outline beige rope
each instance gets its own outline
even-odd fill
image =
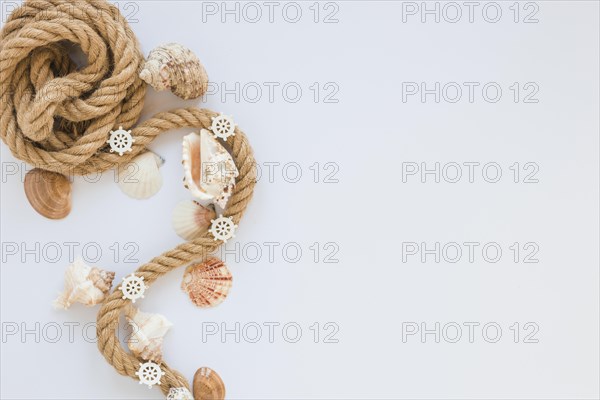
[[[121,291],[117,288],[104,302],[98,314],[97,325],[98,345],[107,360],[121,374],[137,379],[135,372],[139,369],[140,360],[128,353],[121,347],[118,336],[119,317],[130,300],[123,300]],[[256,180],[255,160],[246,136],[237,128],[236,134],[228,139],[232,147],[232,155],[240,173],[224,214],[233,217],[234,222],[238,224],[252,196]],[[150,284],[166,273],[191,261],[204,259],[221,245],[222,241],[215,241],[212,235],[207,232],[201,237],[191,242],[184,243],[164,253],[138,268],[135,274],[144,278],[145,284]],[[217,114],[197,109],[185,109],[160,114],[142,124],[138,129],[143,129],[155,135],[170,129],[186,126],[206,129],[211,123],[210,117]],[[186,379],[163,363],[161,367],[166,374],[161,381],[161,389],[166,395],[171,387],[188,387]]]
[[[62,0],[36,0],[26,2],[12,14],[0,34],[0,135],[15,156],[37,167],[66,174],[85,174],[103,171],[129,161],[138,154],[157,136],[169,130],[183,127],[208,128],[217,112],[192,108],[175,110],[159,114],[132,129],[135,142],[132,152],[122,156],[107,152],[107,139],[110,131],[121,125],[127,130],[137,123],[142,109],[146,86],[138,76],[143,60],[136,37],[119,11],[104,0],[89,0],[73,2]],[[119,373],[137,379],[136,372],[141,361],[123,349],[117,335],[119,317],[130,301],[122,299],[122,292],[117,288],[104,302],[98,314],[97,323],[98,346],[105,358]],[[235,224],[239,222],[251,198],[256,181],[255,161],[246,136],[237,128],[236,134],[227,141],[240,174],[224,215],[233,217]],[[206,231],[201,238],[177,246],[138,268],[135,274],[144,277],[146,284],[150,284],[164,274],[193,260],[202,260],[222,244]],[[161,389],[166,395],[171,387],[190,387],[184,377],[163,363],[161,367],[166,374],[161,381]],[[62,41],[68,41],[79,45],[88,58],[88,65],[77,71]]]
[[[15,156],[37,167],[62,173],[80,175],[107,170],[119,163],[126,162],[144,150],[144,145],[150,142],[155,136],[146,136],[148,131],[138,131],[134,151],[122,156],[104,151],[109,132],[121,125],[128,129],[137,122],[142,111],[146,85],[137,75],[144,60],[136,38],[117,8],[103,0],[70,1],[60,0],[36,0],[26,2],[12,13],[0,35],[0,135]],[[88,65],[78,71],[66,50],[65,41],[79,45],[88,58]]]

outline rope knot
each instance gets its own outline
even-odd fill
[[[112,168],[115,164],[128,162],[144,148],[138,145],[133,152],[122,157],[102,151],[106,145],[107,135],[115,126],[131,127],[139,118],[147,85],[137,76],[144,60],[134,33],[116,7],[104,1],[91,0],[72,2],[61,0],[26,1],[22,7],[14,11],[0,33],[0,111],[0,125],[2,138],[17,158],[41,168],[63,173],[87,174]],[[78,45],[87,57],[87,65],[79,69],[70,56],[68,43]]]

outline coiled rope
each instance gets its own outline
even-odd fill
[[[154,138],[167,131],[183,127],[208,128],[215,112],[195,108],[179,109],[158,114],[135,127],[143,107],[146,85],[138,75],[144,60],[137,39],[118,9],[104,0],[88,0],[72,2],[63,0],[35,0],[26,2],[13,12],[0,33],[0,135],[15,157],[36,167],[65,174],[82,175],[104,171],[129,161],[144,150]],[[141,361],[123,349],[117,336],[119,317],[130,301],[122,299],[122,292],[117,288],[103,303],[97,318],[98,347],[108,362],[121,374],[137,379],[136,372]],[[229,138],[233,158],[239,171],[239,177],[224,214],[238,224],[252,196],[256,178],[255,161],[246,136],[237,127],[235,136]],[[200,238],[177,246],[138,268],[135,274],[144,277],[146,284],[150,284],[169,271],[195,260],[202,260],[222,244],[206,232]],[[121,156],[109,152],[106,144],[110,131],[120,126],[131,130],[135,141],[132,151]],[[161,380],[161,390],[166,394],[174,387],[189,387],[187,380],[163,362],[160,368],[167,373]],[[78,45],[88,59],[88,64],[79,70],[69,56],[65,41]]]

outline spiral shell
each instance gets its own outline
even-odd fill
[[[224,209],[233,191],[239,172],[231,155],[226,149],[209,131],[202,129],[200,134],[190,133],[183,138],[183,149],[184,185],[198,201],[208,203],[213,203]]]
[[[193,381],[193,393],[195,399],[210,400],[224,400],[226,392],[224,383],[218,374],[208,367],[202,367],[195,373]]]
[[[41,215],[50,219],[61,219],[66,217],[71,211],[71,184],[68,178],[61,174],[36,168],[27,173],[24,180],[24,187],[27,198],[34,209]]]
[[[54,307],[60,309],[67,309],[74,303],[80,303],[88,306],[92,306],[100,303],[104,300],[111,288],[115,273],[94,267],[87,266],[81,258],[77,258],[73,263],[69,265],[65,273],[64,282],[64,289],[53,303]]]
[[[145,360],[149,360],[160,363],[162,360],[162,348],[164,336],[173,325],[163,315],[144,312],[130,305],[126,310],[126,318],[128,322],[133,329],[132,335],[127,342],[129,348],[134,355]]]
[[[192,302],[199,307],[213,307],[223,302],[227,296],[232,285],[232,275],[224,263],[220,260],[216,258],[210,258],[203,262],[198,264],[192,264],[187,268],[183,278],[182,288],[189,296]]]
[[[158,91],[169,89],[176,95],[184,99],[192,99],[200,97],[206,92],[208,85],[208,77],[206,71],[197,56],[189,49],[179,44],[173,43],[169,43],[158,47],[151,51],[139,77]]]

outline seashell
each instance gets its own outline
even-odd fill
[[[126,310],[126,319],[133,328],[133,332],[127,343],[129,348],[134,355],[147,361],[152,361],[160,363],[162,359],[162,349],[163,339],[167,332],[173,325],[164,316],[157,314],[145,313],[130,305]]]
[[[169,400],[194,400],[194,398],[192,394],[187,388],[183,387],[178,387],[176,388],[172,387],[170,389],[166,399]]]
[[[192,133],[183,138],[183,149],[184,183],[197,200],[215,203],[224,209],[231,194],[239,173],[233,159],[229,153],[209,131],[202,129],[200,134]]]
[[[195,399],[208,400],[224,400],[226,392],[224,383],[218,374],[208,367],[202,367],[195,373],[193,381],[193,393]]]
[[[87,306],[92,306],[101,303],[107,295],[111,288],[115,273],[88,266],[84,263],[82,259],[78,258],[73,263],[69,265],[66,271],[64,280],[65,284],[64,290],[53,303],[56,308],[68,309],[75,302],[81,303]]]
[[[27,198],[34,209],[43,216],[50,219],[61,219],[66,217],[71,211],[71,184],[68,178],[62,174],[35,168],[27,173],[24,180],[24,187]]]
[[[206,92],[208,85],[208,77],[206,71],[197,56],[189,49],[177,43],[170,43],[158,47],[151,51],[139,76],[143,80],[158,91],[169,89],[176,95],[184,99],[192,99],[200,97]]]
[[[210,258],[203,262],[188,266],[184,274],[182,284],[182,288],[188,295],[193,303],[199,307],[213,307],[223,302],[227,296],[232,285],[232,276],[230,272],[222,261],[216,258]]]
[[[184,201],[179,203],[173,211],[172,222],[175,232],[181,237],[186,240],[192,240],[207,232],[212,220],[217,216],[213,209],[205,207],[194,201]]]
[[[162,158],[152,152],[149,151],[139,155],[123,166],[119,167],[118,180],[118,185],[125,194],[135,199],[146,199],[151,197],[159,191],[162,186],[163,182],[162,176],[159,170],[163,163]]]

